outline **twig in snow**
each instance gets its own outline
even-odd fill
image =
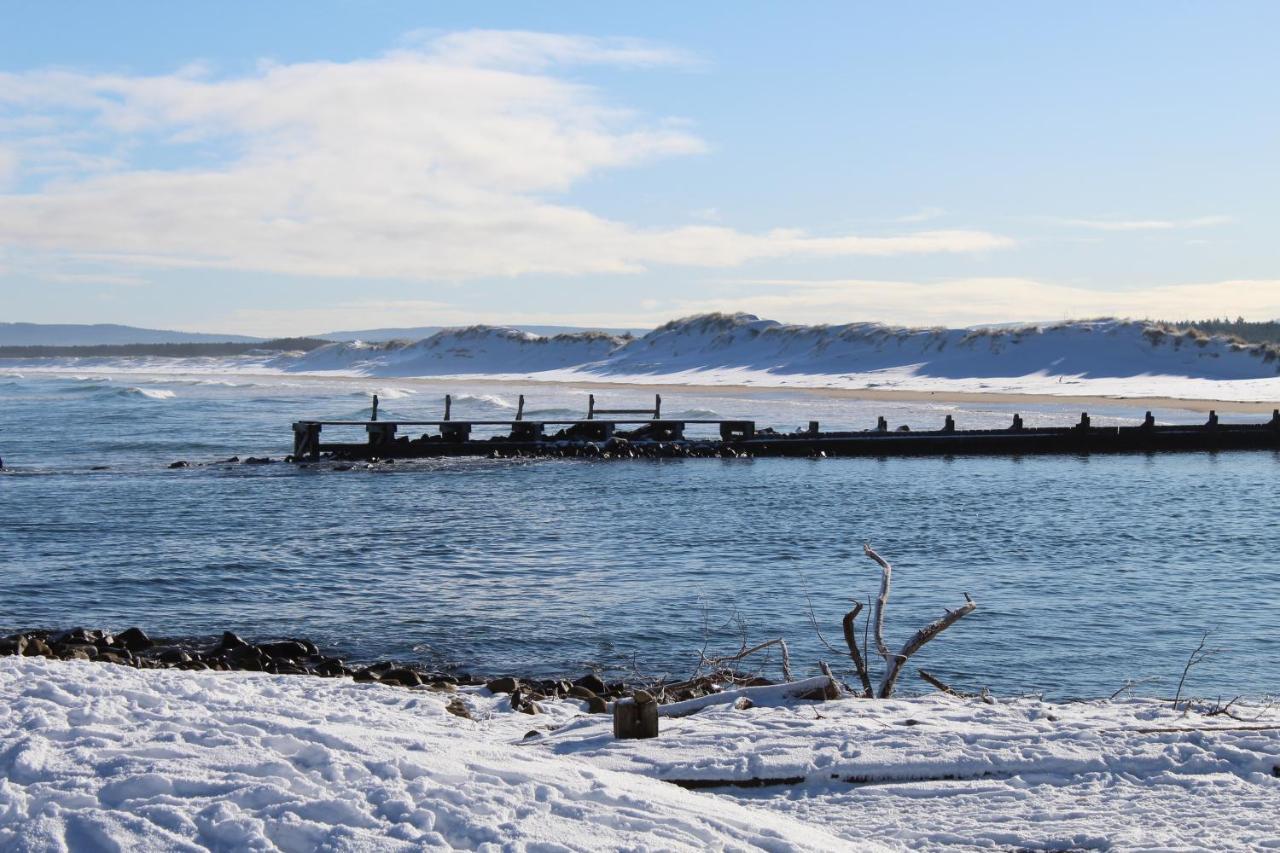
[[[788,683],[794,680],[791,673],[789,651],[783,638],[779,637],[758,644],[750,648],[745,648],[733,655],[709,658],[704,655],[700,656],[699,670],[704,665],[717,667],[727,663],[738,662],[750,655],[771,647],[776,646],[781,650],[781,666],[784,679]]]
[[[1221,648],[1205,648],[1208,638],[1213,631],[1205,630],[1198,645],[1190,654],[1184,667],[1172,704],[1176,712],[1181,699],[1182,691],[1189,673],[1192,668],[1206,660],[1222,652]]]

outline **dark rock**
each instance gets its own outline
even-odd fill
[[[172,463],[167,467],[170,469],[178,469],[187,468],[191,467],[189,462],[184,460],[180,460]]]
[[[98,650],[94,645],[88,644],[64,644],[58,649],[59,655],[65,659],[73,659],[90,660],[98,657]]]
[[[230,631],[225,631],[218,645],[214,648],[213,653],[225,653],[250,647],[250,644],[234,633]]]
[[[28,642],[28,638],[24,635],[18,634],[0,640],[0,655],[24,655]]]
[[[271,464],[276,461],[268,457],[259,458],[255,457],[249,457],[242,461],[244,465],[258,465]]]
[[[382,683],[389,683],[407,687],[413,687],[421,685],[423,681],[419,673],[406,667],[396,667],[383,674],[380,679]]]
[[[191,655],[177,646],[156,647],[151,650],[150,657],[164,664],[172,665],[188,663],[192,660]]]
[[[487,682],[485,686],[492,693],[512,693],[518,689],[520,685],[519,681],[512,677],[503,677]]]
[[[593,674],[589,674],[574,681],[573,685],[585,688],[593,693],[598,695],[606,692],[607,688],[603,681],[597,676]]]
[[[43,639],[36,637],[29,637],[26,646],[22,653],[25,656],[33,656],[54,657],[53,652],[49,645]]]
[[[594,696],[587,700],[588,712],[594,714],[608,713],[608,703],[602,698],[598,696]]]
[[[262,644],[258,647],[268,658],[279,658],[293,660],[304,658],[314,653],[314,646],[308,647],[308,644],[295,640],[282,641]]]
[[[470,712],[466,705],[460,697],[454,697],[446,706],[446,711],[456,716],[468,719],[472,719]]]
[[[154,646],[154,643],[142,629],[135,627],[131,627],[115,636],[115,645],[131,652],[137,652],[146,650]]]
[[[100,650],[97,655],[96,660],[103,662],[121,665],[129,665],[133,663],[133,659],[127,655],[114,650]]]
[[[566,695],[570,697],[588,700],[596,698],[597,694],[583,686],[575,684],[569,687],[568,691],[566,691]]]
[[[77,627],[56,636],[52,643],[56,645],[78,644],[95,645],[106,636],[101,630],[93,630]]]

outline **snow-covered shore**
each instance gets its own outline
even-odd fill
[[[263,374],[530,381],[832,389],[906,393],[1009,394],[1072,397],[1156,398],[1259,402],[1280,400],[1280,351],[1275,347],[1171,330],[1151,323],[1115,320],[1082,321],[996,329],[908,329],[869,323],[822,326],[785,325],[742,314],[697,316],[671,322],[637,339],[596,333],[574,333],[546,337],[507,328],[481,326],[445,330],[419,341],[376,344],[336,343],[305,353],[265,353],[225,358],[55,358],[6,361],[7,366],[34,370],[169,373]]]
[[[1253,849],[1280,845],[1280,713],[1249,721],[1174,714],[1166,704],[1144,701],[1061,704],[1022,699],[992,705],[940,696],[911,700],[804,703],[739,710],[727,705],[663,723],[662,737],[648,741],[614,741],[607,715],[589,715],[574,701],[548,701],[539,716],[511,712],[507,698],[481,691],[457,693],[291,676],[133,669],[94,663],[10,657],[0,660],[0,848],[19,850],[387,849],[638,850],[705,849]],[[737,780],[787,777],[788,785],[690,791],[661,780]],[[445,710],[460,698],[472,720]]]

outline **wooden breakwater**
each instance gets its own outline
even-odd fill
[[[341,459],[515,455],[728,456],[793,457],[1064,454],[1142,452],[1175,452],[1280,449],[1280,409],[1262,423],[1224,424],[1213,411],[1203,424],[1158,425],[1149,411],[1142,422],[1129,426],[1094,426],[1086,412],[1075,425],[1056,427],[1026,427],[1018,414],[1006,429],[959,430],[950,414],[937,430],[891,429],[882,416],[875,429],[860,431],[822,431],[816,420],[796,432],[780,432],[743,419],[663,419],[659,395],[651,408],[598,409],[591,395],[586,418],[565,420],[525,419],[523,395],[512,420],[453,419],[451,397],[446,397],[444,416],[437,420],[378,420],[376,396],[370,420],[299,421],[294,423],[294,461],[315,461],[325,455]],[[689,427],[708,427],[706,437],[687,437]],[[494,432],[487,438],[474,438],[471,433],[478,427]],[[346,432],[347,441],[325,441],[334,432]]]

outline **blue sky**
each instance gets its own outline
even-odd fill
[[[488,322],[642,326],[702,310],[741,310],[791,322],[877,321],[955,325],[1087,315],[1280,317],[1280,112],[1277,108],[1279,5],[1268,3],[553,4],[233,3],[11,4],[0,32],[0,281],[6,321],[107,322],[259,334],[292,334],[336,328]]]

